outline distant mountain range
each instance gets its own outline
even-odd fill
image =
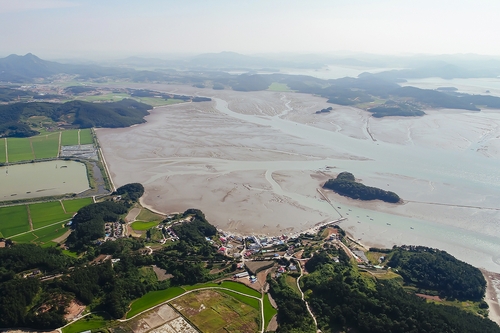
[[[121,66],[141,67],[148,68],[155,67],[159,68],[196,69],[227,70],[236,70],[240,69],[247,70],[267,70],[279,71],[279,68],[297,68],[316,69],[324,67],[327,63],[313,59],[292,59],[288,60],[245,55],[234,52],[221,52],[219,53],[206,53],[180,59],[167,59],[136,57],[131,57],[111,62],[110,64]]]
[[[111,62],[107,62],[105,66],[93,64],[76,64],[62,63],[44,60],[30,53],[23,56],[13,54],[0,59],[0,82],[7,82],[18,83],[31,82],[36,79],[44,79],[57,74],[68,74],[77,75],[82,79],[93,79],[103,77],[111,77],[141,82],[170,81],[189,84],[196,75],[205,79],[223,76],[228,71],[235,70],[253,73],[260,71],[278,72],[282,68],[318,69],[330,65],[373,68],[378,67],[388,67],[387,71],[371,74],[365,73],[360,76],[373,75],[381,79],[393,81],[418,78],[439,77],[446,79],[459,78],[469,78],[496,77],[500,76],[500,60],[491,58],[465,58],[457,56],[427,57],[420,58],[416,57],[387,57],[387,59],[360,56],[360,58],[348,57],[333,57],[313,55],[294,56],[290,55],[277,58],[258,56],[250,56],[232,52],[221,52],[219,53],[207,53],[185,58],[168,60],[153,58],[131,57]],[[405,68],[396,70],[389,70],[394,67]]]
[[[127,71],[123,69],[103,67],[95,65],[83,65],[63,64],[56,62],[43,60],[33,54],[29,53],[23,56],[13,54],[1,59],[0,60],[0,82],[13,82],[17,83],[28,82],[38,78],[46,78],[50,76],[63,73],[68,74],[84,75],[88,77],[96,77],[121,74]]]

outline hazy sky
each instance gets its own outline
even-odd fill
[[[33,53],[43,57],[67,57],[153,55],[172,53],[195,53],[233,51],[246,54],[282,52],[315,53],[331,53],[346,51],[387,54],[421,53],[430,54],[457,53],[500,54],[498,35],[500,28],[500,0],[318,0],[180,0],[176,1],[164,0],[0,0],[0,55]]]

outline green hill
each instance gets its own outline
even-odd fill
[[[26,137],[39,134],[27,125],[27,119],[34,116],[45,116],[55,122],[65,122],[77,128],[104,127],[126,127],[145,122],[144,118],[148,113],[152,106],[129,99],[125,99],[117,102],[103,103],[93,103],[81,101],[72,101],[64,103],[49,103],[45,102],[23,103],[18,103],[6,105],[0,105],[0,137]],[[73,120],[68,122],[68,118]]]

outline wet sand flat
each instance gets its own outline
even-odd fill
[[[394,244],[421,244],[444,249],[464,260],[493,271],[500,271],[500,232],[499,225],[500,180],[497,176],[498,156],[495,149],[500,126],[500,115],[488,111],[477,114],[453,110],[431,110],[426,117],[406,119],[400,117],[375,119],[367,112],[350,107],[333,105],[332,113],[317,115],[313,112],[329,106],[324,98],[304,94],[269,92],[235,92],[166,85],[143,85],[139,87],[171,92],[214,97],[212,102],[178,104],[154,109],[145,124],[123,129],[100,129],[96,131],[116,186],[132,182],[142,182],[147,190],[142,203],[156,210],[167,213],[194,207],[203,210],[210,222],[225,230],[238,233],[277,234],[305,230],[320,222],[346,217],[343,226],[367,244],[390,246]],[[351,171],[366,184],[394,191],[405,200],[405,204],[391,205],[378,202],[360,202],[327,193],[334,207],[324,200],[317,190],[323,182],[342,171]]]

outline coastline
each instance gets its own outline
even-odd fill
[[[488,304],[489,308],[488,310],[489,314],[488,318],[495,322],[500,326],[500,305],[498,299],[498,294],[496,289],[494,285],[495,281],[500,284],[500,274],[487,271],[483,269],[480,269],[483,275],[486,280],[487,284],[484,301]]]
[[[212,103],[180,104],[166,108],[154,108],[143,124],[124,129],[100,129],[97,134],[116,186],[133,181],[145,184],[146,194],[143,201],[160,212],[181,211],[194,206],[205,212],[209,221],[221,229],[232,233],[293,234],[313,227],[317,224],[338,218],[340,213],[349,219],[342,222],[342,228],[367,245],[390,247],[394,245],[416,244],[445,250],[459,259],[494,272],[500,272],[500,250],[498,222],[500,212],[480,208],[497,206],[498,190],[488,185],[495,182],[484,175],[496,174],[497,165],[464,148],[452,127],[466,117],[469,136],[477,135],[475,129],[483,124],[463,114],[435,112],[406,126],[399,125],[410,121],[393,119],[369,120],[370,131],[377,140],[376,144],[363,131],[364,121],[369,115],[355,108],[335,107],[335,112],[320,118],[311,112],[325,106],[325,99],[303,94],[259,92],[212,91],[183,86],[144,85],[151,88],[210,96],[221,100]],[[346,169],[368,185],[393,191],[405,200],[404,204],[390,205],[381,202],[359,203],[331,193],[323,193],[333,204],[333,208],[318,191],[317,179]],[[455,168],[452,162],[457,156],[471,162],[465,170]],[[427,124],[435,122],[446,131],[444,136]],[[367,160],[350,160],[353,153]],[[426,160],[433,161],[436,167],[428,168]],[[204,121],[193,122],[193,116]],[[479,208],[467,207],[472,203]]]
[[[165,216],[165,217],[172,213],[167,213],[157,210],[151,206],[144,203],[143,198],[145,196],[141,196],[143,197],[139,198],[139,203],[142,207],[147,209],[154,213]]]

